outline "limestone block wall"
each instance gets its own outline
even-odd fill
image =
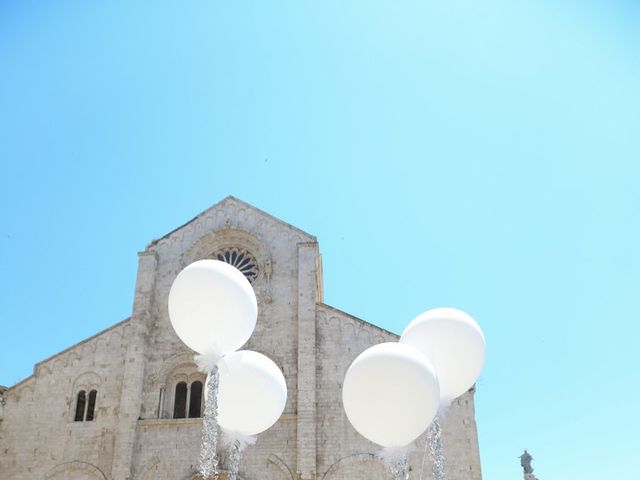
[[[325,305],[318,305],[317,314],[318,341],[317,345],[318,445],[318,479],[329,480],[343,478],[358,480],[381,480],[390,478],[388,473],[373,456],[381,448],[366,440],[355,431],[344,414],[341,398],[341,388],[345,373],[351,363],[362,351],[375,344],[397,340],[398,336]],[[444,449],[447,460],[447,479],[452,480],[481,480],[481,474],[472,390],[456,400],[442,420]],[[419,438],[410,459],[411,469],[419,478],[424,456],[424,438]],[[431,463],[427,457],[423,479],[431,478]]]
[[[89,469],[99,472],[109,472],[111,468],[115,427],[119,413],[123,365],[129,322],[125,321],[51,358],[36,365],[34,375],[6,390],[5,418],[0,425],[0,470],[2,479],[13,480],[55,477],[70,468],[80,468],[72,462],[80,460],[90,465]],[[98,389],[94,422],[75,422],[74,417],[77,392],[86,385]]]
[[[295,392],[297,384],[297,304],[295,293],[298,288],[298,243],[313,240],[312,237],[248,206],[230,197],[203,213],[191,222],[150,246],[149,250],[157,254],[158,262],[155,274],[155,287],[150,315],[151,322],[146,359],[146,368],[142,404],[142,418],[156,418],[159,399],[159,376],[169,358],[176,354],[189,351],[176,336],[170,324],[167,307],[168,294],[172,283],[179,272],[191,262],[207,257],[218,248],[230,245],[245,247],[255,254],[260,264],[260,273],[253,285],[257,295],[259,313],[255,332],[246,347],[266,354],[283,368],[289,391]],[[296,396],[292,395],[287,406],[288,414],[296,410]]]
[[[372,455],[379,450],[376,446],[358,434],[351,425],[345,415],[341,398],[341,389],[345,373],[351,363],[362,351],[375,344],[397,340],[397,336],[326,305],[321,304],[317,305],[317,359],[316,376],[317,388],[318,468],[318,479],[333,480],[348,478],[355,480],[388,480],[389,474]]]
[[[182,479],[189,480],[196,475],[200,449],[201,419],[176,419],[174,420],[145,420],[139,422],[139,446],[135,457],[134,478],[142,480],[161,478]],[[256,444],[246,449],[240,467],[240,476],[245,479],[286,480],[295,480],[291,464],[291,453],[294,453],[295,439],[296,415],[284,415],[272,428],[258,436]],[[224,472],[228,467],[228,448],[220,442],[219,451],[221,462],[220,469]]]
[[[301,346],[305,347],[302,358],[311,355],[311,360],[302,362],[308,378],[304,391],[310,408],[305,409],[309,418],[301,428],[315,441],[315,400],[308,401],[308,394],[315,394],[315,338],[300,340],[301,319],[306,332],[315,332],[315,302],[320,297],[319,254],[315,238],[283,223],[230,197],[208,210],[186,225],[150,245],[146,251],[154,254],[157,260],[153,279],[154,289],[150,305],[149,324],[145,354],[145,371],[140,413],[143,420],[138,424],[136,445],[133,462],[134,479],[150,468],[155,471],[163,466],[169,472],[176,470],[174,478],[180,478],[196,466],[199,450],[201,425],[198,419],[178,420],[161,419],[171,415],[172,384],[167,380],[174,368],[195,369],[191,353],[175,335],[168,316],[167,303],[170,287],[177,274],[192,261],[210,257],[212,252],[227,246],[247,248],[259,262],[259,274],[252,284],[257,296],[259,313],[255,331],[245,348],[261,352],[276,362],[284,373],[289,393],[283,417],[276,425],[259,437],[258,443],[247,450],[241,470],[243,478],[281,478],[294,475],[303,468],[308,469],[305,478],[315,474],[313,463],[303,459],[315,459],[315,446],[306,438],[301,442],[308,451],[306,455],[299,455],[300,432],[299,405]],[[161,391],[165,388],[163,411],[159,411]],[[159,455],[165,446],[176,444],[176,448]],[[156,456],[159,461],[152,468]]]
[[[177,338],[168,319],[167,298],[173,280],[186,265],[224,247],[242,247],[254,254],[260,268],[253,284],[257,296],[259,313],[255,332],[244,348],[261,352],[274,360],[284,373],[289,393],[283,417],[246,450],[239,474],[244,480],[340,480],[388,480],[388,471],[372,456],[379,448],[358,435],[346,419],[341,402],[341,386],[347,368],[358,354],[374,344],[397,340],[397,336],[322,303],[322,274],[317,239],[229,196],[188,223],[151,244],[141,253],[131,318],[35,366],[34,375],[5,391],[0,428],[0,476],[2,480],[62,479],[137,480],[164,479],[191,480],[196,473],[201,437],[202,419],[172,419],[172,374],[197,375],[192,352]],[[454,403],[443,423],[448,480],[481,480],[472,391]],[[80,385],[97,385],[96,419],[91,422],[74,422],[75,398]],[[410,462],[415,472],[421,466],[423,443],[419,442]],[[226,467],[225,449],[221,444],[222,470]],[[428,464],[425,479],[430,478]]]
[[[461,479],[481,480],[482,476],[481,471],[477,430],[475,419],[475,413],[474,398],[475,390],[473,389],[455,400],[442,419],[443,437],[443,442],[447,459],[446,468],[447,479],[455,480]]]

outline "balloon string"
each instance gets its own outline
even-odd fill
[[[240,441],[236,440],[231,447],[229,455],[229,464],[230,466],[228,476],[228,480],[236,480],[239,469],[240,460],[242,455],[242,451]]]
[[[392,474],[393,480],[409,480],[408,464],[406,455],[399,458],[389,465]]]
[[[206,383],[207,394],[205,398],[205,406],[203,422],[201,451],[199,462],[199,470],[201,477],[205,480],[216,480],[218,476],[217,441],[218,426],[217,419],[217,400],[219,381],[219,374],[218,367],[215,366],[210,370],[208,379]]]
[[[442,430],[438,416],[436,416],[427,431],[425,450],[428,450],[430,458],[432,462],[432,468],[433,480],[446,480],[445,473],[445,464],[446,460],[443,449],[442,436]],[[424,466],[424,456],[423,458],[423,468]]]
[[[388,447],[383,449],[376,455],[391,472],[393,480],[409,480],[408,455],[411,449],[411,446],[399,447],[401,448]]]
[[[425,468],[426,458],[428,454],[429,446],[428,434],[429,436],[428,429],[426,433],[425,431],[425,440],[424,449],[423,453],[419,480],[423,480],[424,470]]]

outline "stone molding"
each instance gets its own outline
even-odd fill
[[[274,454],[270,454],[268,458],[268,463],[275,465],[284,475],[289,480],[296,480],[293,473],[288,465],[278,456]]]
[[[192,246],[181,257],[180,265],[181,269],[198,260],[213,258],[212,254],[226,248],[231,248],[235,247],[246,250],[254,256],[258,264],[257,275],[251,284],[258,295],[259,293],[268,304],[271,300],[271,287],[272,265],[271,255],[263,242],[254,234],[241,228],[229,227],[222,228],[205,234],[194,242]]]
[[[8,392],[20,386],[31,378],[50,374],[61,368],[66,368],[74,366],[82,358],[89,353],[93,353],[98,349],[100,345],[112,346],[116,341],[120,342],[120,347],[124,349],[124,339],[129,326],[130,317],[120,322],[44,360],[37,363],[34,367],[34,374],[27,378],[8,388]]]
[[[322,480],[326,480],[330,479],[334,472],[340,467],[345,464],[350,463],[361,463],[380,462],[376,458],[374,454],[370,453],[355,453],[341,458],[331,465],[327,470],[322,477]]]
[[[60,479],[67,479],[72,472],[81,472],[91,476],[97,480],[107,480],[106,475],[96,466],[87,462],[73,461],[57,465],[50,470],[49,470],[45,476],[45,480],[53,479],[56,477],[60,477]]]
[[[99,374],[93,371],[87,371],[77,376],[73,384],[71,395],[73,396],[80,390],[84,390],[89,391],[93,389],[99,389],[102,383],[102,379]]]
[[[154,388],[159,388],[166,385],[170,381],[170,377],[179,369],[184,366],[186,367],[193,368],[194,372],[197,371],[197,366],[195,363],[194,358],[195,352],[182,352],[172,356],[165,360],[161,368],[151,378]]]

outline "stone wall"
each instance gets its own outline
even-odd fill
[[[179,366],[196,368],[189,358],[193,355],[179,340],[171,327],[167,309],[168,294],[173,280],[185,266],[226,246],[241,246],[254,254],[259,264],[259,273],[253,284],[257,296],[259,313],[255,331],[245,348],[261,352],[275,361],[284,373],[289,393],[283,418],[246,451],[241,471],[243,478],[282,478],[283,470],[297,473],[299,459],[297,443],[299,426],[298,375],[300,360],[298,353],[301,311],[314,332],[315,304],[318,297],[317,270],[319,254],[315,238],[234,199],[229,198],[195,218],[192,222],[151,244],[146,251],[156,255],[157,263],[153,276],[154,287],[148,320],[150,324],[145,349],[145,372],[140,411],[145,425],[139,425],[133,463],[134,478],[145,474],[156,456],[173,478],[182,478],[195,468],[200,447],[200,424],[198,420],[158,420],[159,416],[167,416],[171,395],[167,392],[164,412],[159,412],[161,388],[169,392],[174,387],[167,379],[170,372]],[[309,366],[310,384],[304,391],[306,395],[315,391],[315,365]],[[175,449],[165,450],[163,455],[157,454],[167,445],[176,444]],[[304,429],[316,424],[311,419],[304,422]],[[313,345],[305,347],[314,352],[315,341]]]
[[[241,247],[253,253],[260,267],[253,284],[258,299],[259,313],[256,329],[245,348],[261,352],[275,361],[284,373],[289,393],[284,415],[245,452],[239,475],[246,480],[387,479],[389,474],[373,456],[378,448],[358,435],[347,420],[341,405],[341,385],[347,368],[357,355],[373,344],[397,340],[397,336],[322,303],[322,275],[319,249],[315,238],[230,196],[178,229],[151,244],[141,253],[131,318],[35,366],[34,375],[5,391],[4,419],[0,423],[0,469],[2,480],[43,478],[77,480],[84,479],[132,480],[168,479],[189,480],[196,475],[201,433],[201,419],[172,419],[172,391],[178,378],[199,379],[192,354],[174,334],[167,313],[168,292],[175,277],[186,265],[224,247]],[[472,391],[457,400],[444,420],[444,436],[449,480],[481,480]],[[76,392],[93,384],[98,392],[96,419],[91,422],[73,422]],[[410,461],[415,471],[421,467],[423,446],[420,442]],[[226,467],[226,450],[221,445],[222,469]]]
[[[318,330],[317,355],[318,428],[319,434],[318,450],[319,478],[348,478],[356,480],[380,480],[389,478],[388,472],[372,464],[379,464],[373,457],[381,448],[366,440],[353,429],[344,412],[341,399],[341,387],[346,371],[355,358],[366,349],[375,344],[398,341],[398,336],[324,304],[319,304],[317,312],[317,326]],[[447,480],[481,480],[480,462],[476,428],[473,396],[474,392],[470,391],[454,402],[442,420],[444,449],[447,460]],[[413,472],[419,472],[414,476],[419,478],[424,456],[424,437],[417,441],[409,462]],[[431,462],[427,459],[424,466],[424,479],[431,478]],[[343,477],[342,470],[353,472]]]
[[[36,365],[33,375],[5,392],[5,417],[0,426],[0,473],[3,480],[31,480],[35,478],[65,478],[61,472],[69,470],[101,472],[111,472],[113,457],[114,429],[119,417],[119,406],[129,321],[125,321],[75,346]],[[94,421],[74,422],[77,392],[88,387],[98,390]],[[82,459],[83,465],[73,464]]]
[[[317,308],[317,361],[316,375],[318,402],[318,479],[351,478],[355,480],[387,480],[389,476],[385,469],[379,467],[379,462],[372,456],[378,450],[375,446],[357,433],[350,424],[343,410],[341,394],[342,383],[347,369],[355,358],[370,346],[384,342],[397,341],[397,336],[393,334],[326,305],[320,304]]]

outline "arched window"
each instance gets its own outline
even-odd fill
[[[70,410],[70,418],[76,422],[90,421],[94,421],[96,417],[96,410],[97,394],[102,382],[101,376],[94,372],[89,371],[81,374],[74,380],[71,392],[76,397],[75,407],[75,411],[73,410],[74,406],[71,401]]]
[[[94,421],[95,406],[97,394],[97,390],[92,390],[89,394],[88,405],[86,417],[86,421]]]
[[[189,418],[196,418],[201,416],[202,396],[203,386],[201,381],[195,381],[191,384],[190,393]]]
[[[175,390],[174,409],[173,418],[185,418],[186,414],[187,398],[187,382],[179,382],[176,386]]]
[[[158,381],[156,385],[159,391],[158,402],[158,411],[157,418],[162,419],[174,419],[197,418],[202,416],[204,400],[203,395],[206,376],[203,372],[199,371],[197,366],[193,361],[193,355],[189,353],[177,355],[168,360],[166,364],[156,377]]]
[[[84,419],[85,408],[86,400],[86,393],[83,389],[77,395],[76,409],[75,414],[74,421],[83,421]]]

